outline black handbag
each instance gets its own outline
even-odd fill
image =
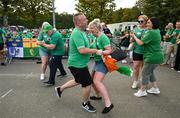
[[[116,49],[110,54],[112,58],[113,58],[117,61],[120,61],[126,58],[127,56],[126,52],[122,50],[120,46],[115,45],[116,47]],[[99,49],[100,49],[97,44],[97,40],[95,38],[96,44],[96,48]],[[115,42],[110,41],[113,43]]]
[[[126,58],[127,56],[126,52],[124,51],[120,48],[117,48],[110,54],[112,58],[117,59],[115,60],[120,61]]]

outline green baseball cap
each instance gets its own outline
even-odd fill
[[[46,24],[45,26],[44,24],[43,31],[44,32],[48,32],[48,31],[53,29],[53,28],[50,24]]]

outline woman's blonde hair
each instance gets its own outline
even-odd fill
[[[92,27],[96,27],[100,32],[101,30],[101,24],[100,19],[97,18],[95,19],[89,23],[88,28],[90,29]]]
[[[145,19],[143,20],[147,22],[149,18],[147,18],[149,17],[145,15],[141,15],[137,18],[140,19],[140,18]]]

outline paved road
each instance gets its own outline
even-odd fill
[[[180,74],[164,66],[158,67],[155,72],[160,86],[161,94],[159,95],[148,95],[147,97],[139,98],[133,96],[133,93],[138,91],[130,89],[131,79],[116,72],[107,75],[106,78],[105,83],[109,91],[110,96],[111,100],[115,106],[113,110],[109,113],[105,115],[101,114],[101,112],[104,106],[102,101],[92,101],[92,104],[96,107],[97,111],[96,113],[89,113],[84,111],[81,107],[81,91],[80,86],[74,87],[73,89],[69,89],[63,92],[61,100],[57,98],[54,91],[54,87],[45,87],[39,79],[40,65],[35,63],[37,61],[27,60],[15,60],[13,63],[5,67],[0,66],[0,118],[180,118]],[[61,85],[73,77],[71,75],[68,70],[68,76],[63,78],[56,78],[56,85]],[[66,67],[66,58],[63,62]],[[90,64],[90,68],[92,68],[92,61]]]

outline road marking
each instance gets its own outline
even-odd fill
[[[10,76],[15,77],[20,77],[33,76],[34,77],[35,76],[39,76],[39,74],[32,74],[34,73],[30,74],[32,73],[28,74],[30,73],[26,74],[28,73],[24,74],[26,73],[22,74],[23,73],[19,74],[20,73],[16,74],[12,74],[6,73],[8,74],[0,74],[0,78],[1,76],[4,77],[2,76],[8,77],[12,77]]]
[[[13,89],[10,89],[10,90],[5,93],[5,94],[1,96],[1,99],[7,96],[9,93],[13,91]]]
[[[34,74],[33,73],[32,71],[31,73],[26,75],[25,79],[27,79]]]

